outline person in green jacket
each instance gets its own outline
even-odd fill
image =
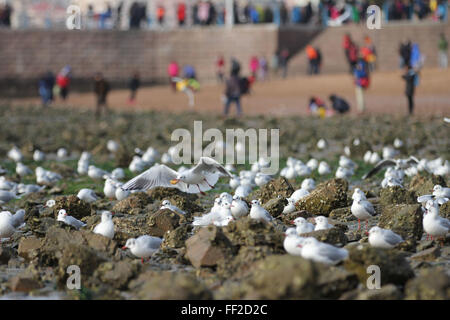
[[[441,33],[440,36],[439,43],[438,41],[439,60],[439,64],[441,68],[447,68],[448,64],[448,43],[443,33]]]

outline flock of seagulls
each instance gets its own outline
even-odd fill
[[[128,169],[137,176],[126,182],[122,182],[125,178],[124,168],[116,168],[110,172],[95,166],[92,162],[92,155],[86,151],[81,154],[77,164],[77,173],[98,180],[104,180],[103,192],[106,198],[113,200],[123,200],[132,193],[158,187],[176,188],[182,192],[204,194],[214,188],[220,177],[226,177],[232,193],[224,192],[217,197],[209,211],[201,216],[195,217],[192,223],[193,227],[202,227],[210,225],[226,226],[231,222],[246,216],[265,223],[274,223],[274,218],[262,205],[260,200],[256,199],[249,204],[244,200],[256,187],[262,187],[275,178],[262,172],[271,164],[268,160],[263,158],[252,164],[250,170],[240,170],[238,174],[231,164],[223,166],[210,157],[201,157],[196,165],[189,168],[182,166],[175,170],[169,167],[174,156],[173,147],[161,155],[156,149],[149,147],[145,152],[137,148]],[[441,158],[430,160],[411,157],[404,159],[396,159],[403,144],[402,140],[396,139],[393,146],[383,147],[381,153],[370,150],[365,153],[363,159],[367,163],[374,164],[374,168],[364,175],[362,179],[369,179],[382,170],[386,169],[381,185],[382,188],[393,186],[403,187],[404,176],[410,177],[424,171],[439,175],[448,175],[450,167],[448,161]],[[299,216],[291,222],[296,228],[287,228],[283,245],[287,253],[322,263],[334,265],[347,258],[348,254],[346,249],[323,243],[312,237],[303,237],[308,233],[320,230],[326,230],[334,227],[325,216],[316,216],[311,222]],[[283,214],[288,214],[296,211],[295,204],[316,188],[316,181],[310,177],[315,171],[320,175],[333,175],[332,168],[327,162],[312,158],[305,162],[290,156],[279,175],[291,180],[303,176],[301,187],[293,192],[290,197],[286,198],[287,204],[283,210]],[[41,150],[34,150],[33,159],[38,165],[35,170],[36,184],[25,184],[8,181],[4,176],[0,176],[0,205],[10,201],[55,185],[62,179],[61,175],[43,168],[40,164],[49,157]],[[361,221],[365,221],[369,244],[374,247],[390,249],[403,242],[402,237],[392,231],[375,226],[369,230],[368,221],[376,215],[373,205],[359,188],[355,188],[352,197],[351,213],[358,219],[358,232],[361,228]],[[449,220],[439,216],[439,207],[450,199],[450,189],[437,185],[433,189],[432,194],[419,197],[418,202],[422,204],[424,213],[423,223],[424,231],[432,238],[445,237],[450,227]],[[144,261],[159,249],[163,239],[147,235],[143,235],[135,239],[129,239],[123,248]],[[8,211],[0,211],[0,239],[11,237],[24,222],[25,210],[19,210],[14,214]],[[350,157],[350,147],[345,147],[344,154],[339,157],[338,166],[334,173],[335,177],[350,180],[358,166]],[[114,213],[102,210],[100,222],[91,231],[113,240],[115,234]],[[24,157],[18,147],[13,147],[7,154],[8,158],[16,163],[15,173],[21,178],[33,176],[33,170],[23,163]],[[85,223],[73,217],[64,209],[59,209],[57,220],[78,229],[86,227]],[[101,199],[94,190],[83,188],[77,193],[77,197],[86,202],[91,203]],[[167,209],[182,215],[187,213],[166,199],[162,203],[160,209]],[[121,146],[115,140],[108,140],[106,149],[112,154],[118,151]],[[57,151],[56,158],[62,160],[69,158],[69,152],[62,148]],[[322,139],[317,142],[317,147],[322,150],[328,147],[328,142]],[[44,206],[50,208],[55,205],[55,200],[48,200]],[[355,139],[352,144],[360,145],[359,139]],[[6,174],[6,170],[0,167],[0,174]]]

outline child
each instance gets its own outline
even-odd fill
[[[130,90],[130,95],[129,102],[130,104],[134,104],[135,103],[136,95],[137,91],[140,86],[140,79],[139,72],[135,72],[130,80],[129,86]]]

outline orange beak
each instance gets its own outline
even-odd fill
[[[171,182],[170,183],[173,185],[177,184],[180,180],[178,179],[173,179],[169,181]]]
[[[122,250],[126,250],[127,248],[128,247],[124,246],[123,245]]]

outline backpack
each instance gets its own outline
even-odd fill
[[[241,95],[248,94],[250,90],[250,82],[248,78],[244,77],[243,77],[239,79],[239,85]]]

